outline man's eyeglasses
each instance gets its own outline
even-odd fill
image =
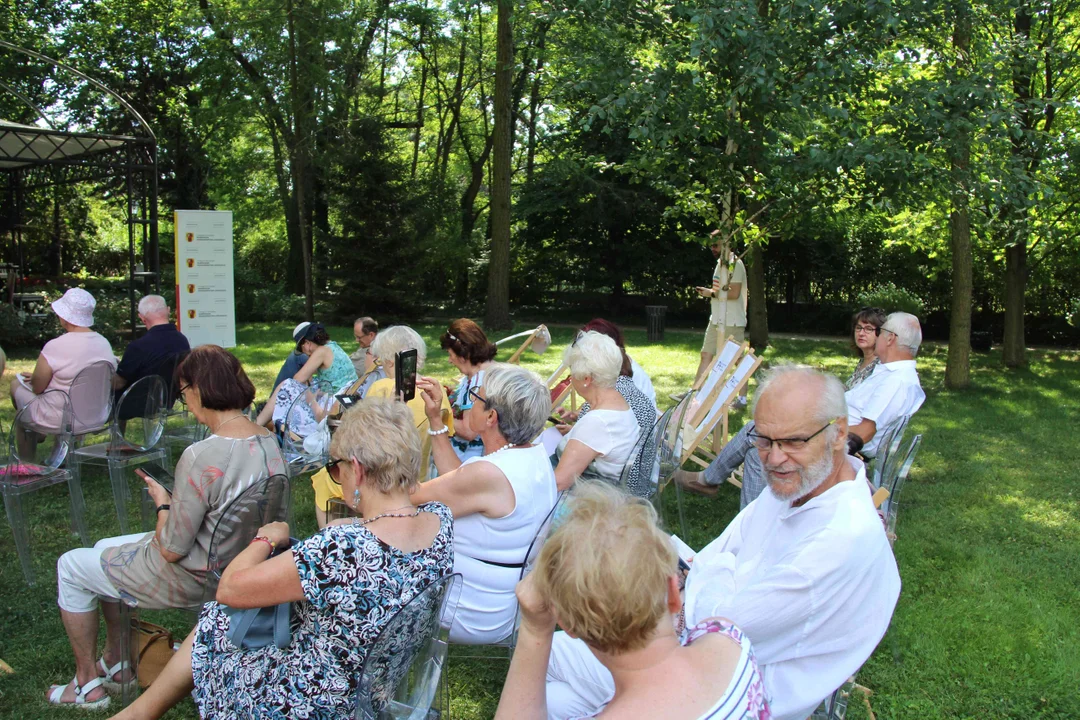
[[[784,453],[791,453],[798,452],[806,448],[809,442],[824,431],[836,421],[834,419],[809,436],[802,438],[797,437],[791,438],[772,438],[752,432],[748,433],[749,438],[759,450],[767,451],[771,449],[774,442]]]
[[[888,332],[896,335],[897,333],[883,326],[875,329],[875,336],[880,336],[881,332]]]

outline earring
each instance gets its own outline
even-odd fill
[[[359,504],[360,496],[360,492],[358,488],[354,490],[353,501],[353,509],[356,510]]]

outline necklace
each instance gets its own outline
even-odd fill
[[[244,417],[244,413],[240,413],[218,424],[211,432],[214,434],[216,434],[220,428],[226,424],[231,421],[239,418]]]
[[[417,517],[421,511],[421,507],[416,507],[414,512],[402,514],[395,511],[413,506],[407,505],[377,515],[371,518],[364,519],[358,518],[354,518],[353,523],[355,525],[365,526],[379,519],[388,517],[403,518]]]
[[[495,450],[490,453],[485,453],[483,457],[489,457],[499,453],[505,450],[516,447],[515,443],[510,443],[508,442],[501,447]]]

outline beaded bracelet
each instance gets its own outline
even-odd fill
[[[270,548],[271,555],[276,549],[276,544],[272,540],[265,536],[257,536],[252,540],[251,544],[258,542],[265,542]]]

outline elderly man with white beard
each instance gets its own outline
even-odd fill
[[[752,437],[767,475],[768,489],[737,515],[722,534],[694,557],[685,587],[685,627],[691,627],[707,617],[727,617],[744,631],[753,644],[773,714],[778,720],[803,720],[865,662],[887,630],[901,587],[895,559],[872,501],[862,462],[846,454],[847,412],[843,385],[835,378],[804,366],[780,366],[772,371],[758,390]],[[610,675],[581,642],[557,632],[548,667],[547,698],[550,719],[587,717],[598,713],[614,693]]]

